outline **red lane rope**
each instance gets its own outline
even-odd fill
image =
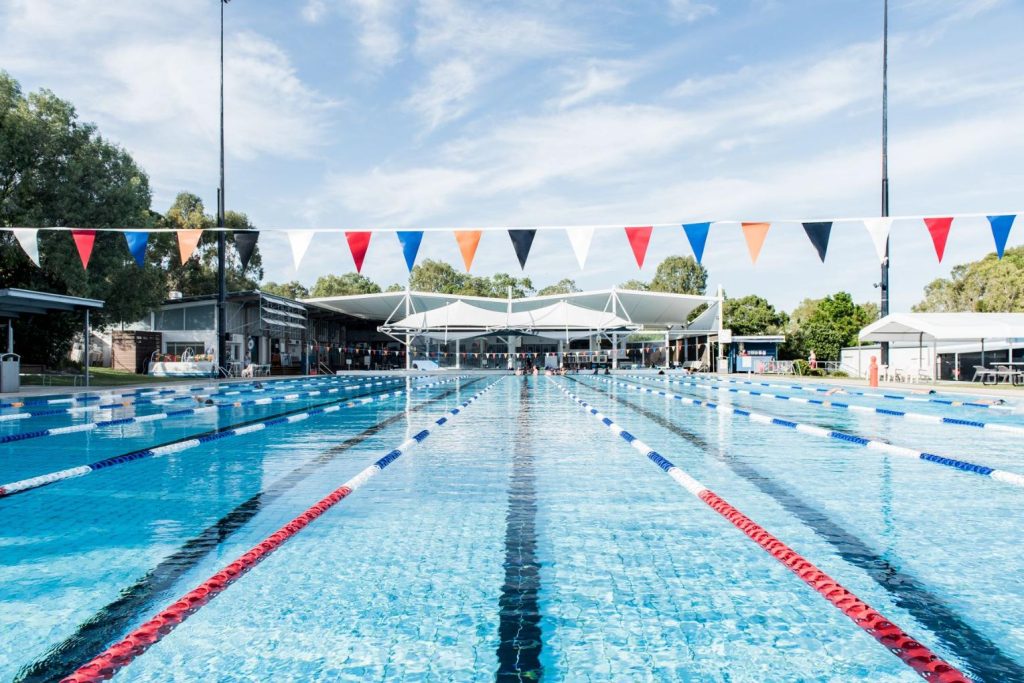
[[[766,530],[709,489],[704,489],[698,497],[795,574],[804,582],[841,611],[862,629],[925,679],[934,683],[970,683],[967,679],[955,668],[942,659],[926,646],[918,642],[828,575]]]

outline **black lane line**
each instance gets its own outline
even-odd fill
[[[901,570],[882,557],[866,542],[819,510],[806,503],[769,476],[724,450],[719,443],[716,448],[700,436],[628,400],[612,394],[606,390],[583,383],[588,388],[606,395],[707,452],[713,454],[736,474],[751,483],[778,503],[835,548],[842,559],[861,569],[892,596],[896,605],[906,610],[923,626],[929,630],[964,664],[972,678],[979,681],[1024,682],[1024,667],[1001,650],[998,645],[964,621],[942,598],[934,594],[917,578]]]
[[[99,610],[80,625],[72,635],[48,651],[43,658],[22,668],[14,680],[18,683],[37,683],[57,681],[125,635],[128,629],[153,603],[160,594],[172,588],[181,577],[195,566],[209,553],[232,536],[264,507],[281,497],[311,473],[390,426],[404,419],[407,413],[403,411],[371,426],[354,436],[345,440],[280,478],[265,489],[241,503],[163,560],[132,585],[124,589],[118,598]],[[412,408],[407,412],[419,412],[459,391],[459,387],[452,387],[435,397]],[[482,378],[462,384],[463,389],[482,380]]]
[[[539,681],[543,676],[540,654],[543,646],[538,599],[540,584],[540,568],[536,555],[536,487],[533,457],[530,446],[529,427],[525,424],[529,414],[530,380],[524,377],[520,388],[518,419],[508,497],[506,532],[505,578],[500,599],[498,665],[495,680],[501,682]]]

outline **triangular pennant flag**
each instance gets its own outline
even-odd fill
[[[822,263],[825,261],[831,230],[833,224],[830,220],[825,222],[806,222],[802,224],[806,234],[812,244],[816,250]]]
[[[770,223],[764,222],[743,222],[742,228],[752,263],[756,263],[770,227]]]
[[[40,266],[38,248],[37,229],[29,228],[14,228],[12,231],[16,239],[23,250],[36,266]]]
[[[294,269],[298,270],[301,262],[310,244],[315,232],[311,230],[291,230],[286,233],[288,237],[293,257]]]
[[[508,233],[514,247],[517,257],[522,269],[525,269],[525,264],[528,258],[536,233],[536,229],[509,229]]]
[[[566,229],[566,232],[581,270],[584,269],[587,258],[594,233],[594,227],[573,227]]]
[[[96,230],[71,230],[74,241],[84,269],[87,269],[88,264],[95,241]]]
[[[191,229],[187,230],[177,230],[177,235],[179,250],[182,264],[186,263],[195,251],[202,234],[203,230],[199,229]]]
[[[946,244],[951,225],[953,221],[953,217],[944,217],[942,218],[925,218],[924,221],[931,236],[939,263],[942,261]]]
[[[683,228],[695,257],[698,263],[701,263],[710,227],[710,222],[700,222],[702,223],[683,224]]]
[[[349,248],[355,264],[357,272],[361,272],[361,270],[370,240],[372,236],[372,232],[366,231],[346,231],[345,233]]]
[[[1000,215],[998,216],[988,216],[999,259],[1003,257],[1005,246],[1016,215]]]
[[[483,232],[479,230],[459,230],[454,232],[467,272],[470,270],[479,243]]]
[[[258,230],[240,230],[233,233],[234,244],[239,256],[242,271],[246,270],[256,247],[260,234]]]
[[[638,267],[642,269],[653,228],[652,226],[647,226],[643,227],[626,227],[625,231],[636,260]]]
[[[874,219],[865,219],[863,222],[873,242],[879,261],[884,262],[886,255],[888,239],[891,228],[893,222],[891,218],[876,218]]]
[[[138,267],[143,267],[148,239],[148,232],[125,231],[124,234],[128,248]]]
[[[402,247],[404,257],[409,271],[413,269],[423,235],[423,231],[398,231],[397,235]]]

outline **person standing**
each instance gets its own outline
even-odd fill
[[[808,361],[809,366],[812,370],[817,368],[817,359],[815,351],[811,349],[809,354]]]

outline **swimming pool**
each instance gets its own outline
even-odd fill
[[[25,681],[60,680],[133,632],[135,646],[120,646],[103,662],[121,680],[453,680],[908,681],[944,660],[953,668],[931,679],[1024,680],[1024,552],[1020,535],[1020,433],[983,426],[1024,427],[1024,418],[1008,409],[963,405],[961,397],[935,396],[944,403],[740,385],[710,379],[645,375],[527,377],[477,374],[463,377],[336,376],[232,388],[0,408],[0,436],[52,432],[0,444],[0,483],[37,481],[0,498],[0,679]],[[888,622],[865,620],[868,608],[909,636],[894,657]],[[110,461],[85,473],[41,482],[50,474]],[[981,468],[969,469],[901,452],[895,447]],[[129,419],[198,408],[212,410],[140,421]],[[83,412],[40,413],[91,404],[105,407]],[[733,392],[728,388],[769,392],[773,397]]]

